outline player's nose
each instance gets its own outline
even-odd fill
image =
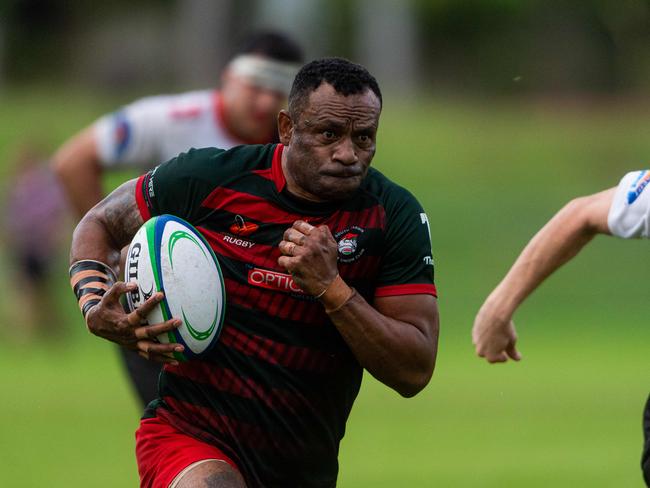
[[[351,165],[356,164],[359,160],[356,150],[355,146],[350,137],[343,137],[336,146],[334,154],[333,159],[338,162],[345,165]]]

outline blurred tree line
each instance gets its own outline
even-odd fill
[[[197,85],[213,81],[237,40],[257,26],[278,27],[290,30],[307,48],[308,56],[343,55],[370,66],[383,82],[385,77],[401,86],[483,94],[532,93],[626,93],[646,90],[650,85],[650,4],[647,0],[209,0],[156,0],[87,2],[70,0],[2,0],[0,7],[0,78],[11,84],[44,79],[86,84],[104,89],[143,85],[178,86]]]
[[[650,2],[643,0],[418,0],[421,35],[419,44],[425,56],[422,63],[426,70],[425,76],[439,84],[455,86],[460,83],[471,89],[492,91],[615,92],[645,89],[649,86],[650,74]]]

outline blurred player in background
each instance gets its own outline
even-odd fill
[[[7,245],[13,282],[11,288],[17,292],[11,299],[14,306],[9,308],[17,314],[9,322],[20,326],[7,328],[16,338],[27,341],[43,335],[55,335],[62,330],[60,320],[54,315],[59,308],[48,302],[51,295],[47,288],[53,265],[64,241],[64,223],[66,214],[65,201],[62,190],[37,144],[29,143],[22,146],[19,151],[14,173],[11,177],[5,194],[4,205],[3,239]]]
[[[512,317],[519,305],[553,272],[576,255],[589,242],[598,234],[613,235],[624,238],[650,238],[650,188],[645,188],[650,182],[650,170],[630,172],[621,179],[618,186],[590,196],[574,199],[555,215],[527,245],[505,277],[488,297],[477,314],[472,335],[477,354],[491,363],[504,362],[510,359],[517,361],[522,357],[516,348],[517,337]],[[650,396],[645,407],[643,424],[645,443],[642,459],[642,466],[646,483],[650,487]]]
[[[221,78],[221,88],[140,99],[102,118],[67,141],[53,156],[53,166],[79,219],[102,198],[102,173],[113,168],[132,167],[142,172],[191,148],[214,147],[227,149],[240,144],[270,143],[277,140],[276,116],[285,105],[292,80],[303,60],[302,48],[285,34],[270,31],[257,33],[246,40],[225,68]],[[140,400],[145,405],[156,397],[156,386],[160,367],[123,348],[124,361]]]

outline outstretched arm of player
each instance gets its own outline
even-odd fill
[[[78,224],[73,235],[70,259],[71,265],[88,260],[89,263],[103,263],[113,270],[117,268],[121,249],[129,243],[143,222],[138,209],[135,197],[135,179],[123,184],[89,211]],[[172,344],[159,344],[154,340],[158,335],[178,327],[181,322],[177,319],[172,319],[160,324],[142,325],[142,321],[149,311],[163,298],[161,293],[155,294],[136,311],[129,313],[125,313],[119,301],[121,295],[133,290],[137,285],[118,281],[109,288],[98,303],[85,312],[86,323],[90,332],[118,344],[138,351],[140,355],[146,358],[163,362],[174,362],[172,351],[182,352],[183,346]]]
[[[297,221],[285,234],[279,246],[283,254],[277,262],[289,271],[298,285],[307,293],[319,298],[329,316],[361,365],[377,379],[406,397],[414,396],[427,385],[433,373],[437,350],[439,319],[436,299],[430,295],[411,295],[376,298],[374,307],[348,286],[339,276],[337,268],[337,244],[326,226],[315,227],[303,221]]]
[[[596,194],[574,199],[563,208],[539,231],[523,250],[505,277],[486,299],[476,316],[472,333],[472,337],[478,356],[483,357],[490,363],[504,362],[510,359],[519,360],[521,356],[516,347],[517,337],[512,317],[519,305],[552,273],[575,256],[596,234],[610,234],[607,221],[616,187]]]
[[[85,129],[70,139],[59,148],[52,158],[52,166],[63,187],[69,201],[77,215],[79,219],[102,199],[102,191],[101,182],[102,170],[93,126]]]

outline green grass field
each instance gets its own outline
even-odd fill
[[[650,147],[646,132],[650,116],[631,105],[562,108],[559,103],[451,101],[433,98],[416,105],[394,106],[396,97],[387,96],[375,166],[414,192],[429,213],[440,296],[441,334],[437,370],[427,390],[407,401],[367,376],[353,411],[340,452],[340,487],[640,487],[641,410],[648,393],[650,327],[643,309],[650,289],[644,279],[650,270],[647,242],[629,242],[600,237],[533,295],[516,316],[524,358],[520,364],[488,365],[474,357],[469,334],[475,312],[529,238],[567,199],[614,185],[625,171],[647,165]],[[63,255],[53,292],[60,303],[65,338],[28,345],[13,342],[6,330],[13,325],[5,319],[0,332],[5,347],[0,357],[0,462],[3,486],[102,487],[137,486],[133,434],[140,412],[123,378],[114,347],[86,333],[65,277],[66,264]],[[0,93],[0,185],[8,184],[10,162],[18,141],[39,139],[51,148],[121,100],[34,88]],[[2,272],[0,310],[6,318],[17,314],[9,276]]]

